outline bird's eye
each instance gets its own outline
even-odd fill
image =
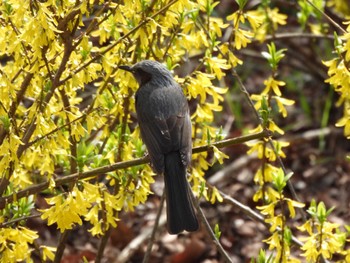
[[[139,74],[143,74],[146,72],[140,68],[136,68],[135,70],[134,68],[134,72]]]
[[[135,68],[135,73],[134,73],[136,78],[138,79],[139,83],[144,84],[145,84],[149,81],[151,80],[152,75],[149,73],[143,70],[144,69],[137,68],[136,70]]]

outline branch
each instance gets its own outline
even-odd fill
[[[308,0],[307,1],[309,5],[310,5],[320,13],[334,26],[344,34],[346,33],[346,30],[344,29],[329,16],[323,11],[318,8],[312,1]]]
[[[223,258],[224,261],[228,263],[232,263],[233,262],[230,258],[230,257],[220,243],[220,242],[213,231],[204,213],[199,204],[199,202],[194,196],[192,190],[190,195],[193,203],[198,213],[198,215],[200,218],[205,227],[207,232],[215,245]]]
[[[146,252],[144,257],[142,263],[148,263],[152,250],[153,245],[155,241],[155,237],[157,230],[159,226],[160,220],[162,213],[163,208],[165,200],[165,191],[164,191],[162,196],[155,221],[152,232],[149,239]]]
[[[97,177],[116,170],[125,169],[130,167],[144,164],[149,162],[149,156],[138,158],[131,160],[122,162],[118,162],[111,165],[108,165],[88,171],[84,172],[80,172],[68,175],[54,180],[54,185],[57,187],[62,185],[73,181],[80,180],[88,178]],[[252,140],[257,139],[261,139],[270,136],[270,132],[266,130],[259,133],[233,138],[228,139],[216,142],[209,145],[200,146],[193,148],[193,153],[198,153],[207,151],[212,150],[213,147],[221,148],[234,145],[243,143]],[[29,187],[25,189],[14,193],[10,195],[6,196],[0,198],[0,209],[4,209],[5,205],[21,198],[35,194],[36,194],[48,188],[50,184],[49,180]]]
[[[6,222],[0,223],[0,228],[2,228],[7,227],[20,222],[23,221],[27,221],[29,219],[37,218],[41,216],[41,214],[35,214],[33,215],[23,216]]]
[[[154,232],[154,226],[150,226],[140,231],[139,235],[135,238],[120,252],[118,256],[113,262],[114,263],[121,263],[130,262],[130,258],[139,250],[141,246],[148,238],[152,233],[153,230]],[[166,219],[165,215],[160,218],[159,225],[165,225],[166,223]]]
[[[225,201],[231,204],[237,208],[248,216],[254,220],[263,224],[268,228],[270,228],[271,225],[265,222],[265,218],[260,214],[249,207],[241,203],[235,199],[219,190],[220,195],[223,197],[224,201]],[[292,241],[300,247],[304,244],[300,241],[294,236],[292,236]]]

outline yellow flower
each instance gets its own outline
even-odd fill
[[[286,203],[287,203],[291,219],[292,218],[296,217],[295,216],[295,207],[300,208],[304,207],[305,205],[305,204],[298,202],[288,198],[285,198]]]
[[[287,15],[279,13],[279,9],[277,8],[272,9],[268,8],[267,9],[267,14],[269,18],[268,18],[271,22],[275,31],[276,29],[277,31],[278,25],[285,25],[287,22]]]
[[[211,68],[212,71],[214,71],[216,77],[220,80],[225,74],[222,70],[226,70],[230,68],[230,65],[228,64],[226,59],[215,57],[207,57],[205,60],[207,65]]]
[[[81,191],[75,186],[73,190],[65,200],[62,195],[55,196],[51,198],[46,199],[47,202],[52,205],[49,209],[39,210],[43,213],[41,217],[43,219],[48,219],[48,225],[56,223],[61,232],[63,232],[67,229],[72,229],[75,223],[81,225],[82,223],[80,216],[88,214],[88,208],[91,207],[91,203],[87,200]]]
[[[277,203],[275,202],[270,202],[272,203],[262,206],[257,206],[257,210],[258,209],[262,212],[260,213],[266,216],[273,217],[274,217],[275,207]]]
[[[218,147],[212,146],[214,153],[215,159],[221,164],[223,164],[223,160],[226,159],[227,159],[230,157],[224,153],[217,148]]]
[[[262,95],[264,95],[269,94],[271,90],[275,93],[275,95],[279,96],[283,95],[282,94],[279,88],[279,87],[284,86],[285,86],[285,82],[276,80],[271,76],[266,80],[264,81],[264,85],[266,86],[262,93]]]
[[[275,231],[277,230],[275,229],[282,227],[284,221],[283,217],[284,216],[280,214],[276,216],[275,216],[265,219],[265,222],[271,225],[269,230],[271,233]]]
[[[14,263],[20,261],[26,261],[26,262],[30,261],[30,257],[32,249],[29,246],[29,244],[32,244],[38,237],[37,233],[24,227],[19,227],[17,228],[0,228],[0,244],[1,258],[1,262],[9,262]]]
[[[216,187],[213,187],[212,190],[210,201],[213,205],[217,199],[218,202],[222,202],[223,200],[223,199]]]
[[[279,96],[273,96],[272,98],[276,100],[279,111],[280,112],[281,112],[283,117],[285,117],[287,116],[287,112],[284,106],[285,105],[289,106],[294,104],[296,102],[293,100],[291,100],[283,98]]]
[[[345,115],[334,125],[337,127],[344,127],[344,135],[347,136],[348,139],[350,139],[350,115],[345,116]]]
[[[273,120],[269,120],[269,122],[268,127],[271,132],[276,132],[282,135],[284,134],[284,131],[276,125],[274,121]]]
[[[248,43],[251,43],[251,39],[253,38],[254,34],[250,31],[237,28],[234,32],[234,40],[233,44],[236,49],[239,50],[243,47],[246,47]]]
[[[281,247],[280,242],[280,238],[278,233],[277,231],[273,233],[272,236],[267,239],[263,240],[263,242],[267,242],[265,243],[269,244],[269,250],[272,250],[276,248],[276,250],[279,250]]]
[[[265,19],[265,17],[264,13],[259,10],[250,10],[245,13],[245,16],[249,22],[254,32],[255,31],[261,26]]]
[[[49,261],[49,260],[53,261],[55,256],[56,248],[54,247],[44,246],[40,246],[41,251],[42,249],[43,260],[45,261]]]

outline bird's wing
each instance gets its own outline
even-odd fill
[[[171,151],[180,151],[181,159],[184,165],[187,166],[191,163],[192,147],[192,139],[191,122],[188,107],[187,101],[184,101],[183,106],[182,104],[181,110],[176,116],[172,115],[166,120],[171,140]]]
[[[181,158],[185,166],[189,165],[191,158],[191,123],[186,99],[185,98],[177,105],[173,106],[172,112],[176,112],[176,114],[170,114],[164,111],[157,111],[157,116],[148,116],[147,112],[141,112],[138,114],[140,119],[139,124],[142,138],[147,147],[148,151],[154,170],[158,173],[162,173],[164,169],[164,154],[173,151],[179,151],[181,155]]]
[[[163,136],[161,134],[160,130],[156,124],[151,122],[144,122],[139,124],[142,139],[146,146],[149,154],[152,166],[156,173],[163,173],[164,171],[164,155],[162,152],[162,150],[167,143]]]
[[[191,164],[192,154],[192,126],[189,112],[188,107],[188,103],[187,105],[187,111],[184,117],[183,118],[183,125],[181,134],[180,149],[181,159],[184,165],[187,167]]]

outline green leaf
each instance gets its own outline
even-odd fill
[[[287,227],[285,227],[284,232],[284,239],[287,243],[289,246],[292,242],[292,234],[291,230]]]
[[[211,143],[211,137],[209,129],[208,128],[206,129],[207,133],[207,144],[210,145]]]
[[[259,112],[263,121],[265,128],[268,124],[269,120],[270,110],[268,106],[268,102],[266,96],[262,96],[261,106],[261,110],[260,108]]]
[[[3,127],[6,131],[9,131],[10,127],[10,117],[9,119],[8,115],[4,115],[6,116],[0,116],[0,121]]]
[[[274,43],[272,41],[271,44],[267,44],[268,50],[268,52],[264,51],[261,53],[264,58],[266,58],[269,63],[269,64],[273,71],[277,70],[278,62],[279,64],[280,60],[286,55],[284,53],[287,49],[276,50],[276,47]]]
[[[335,30],[334,32],[334,46],[336,51],[338,55],[338,56],[342,56],[341,55],[343,51],[343,43],[341,39],[337,34]]]
[[[317,211],[316,206],[316,202],[313,198],[312,201],[311,201],[309,209],[307,211],[311,216],[315,218],[316,216],[316,209]]]
[[[322,224],[326,219],[326,215],[327,213],[325,205],[322,201],[318,204],[317,209],[317,217]]]
[[[256,262],[261,263],[266,261],[266,255],[265,250],[261,249],[260,249],[258,257],[258,261]]]
[[[249,0],[235,0],[238,5],[240,10],[244,10],[243,9],[248,1]]]
[[[214,232],[217,239],[219,239],[221,235],[221,232],[218,224],[216,224],[214,228]]]

